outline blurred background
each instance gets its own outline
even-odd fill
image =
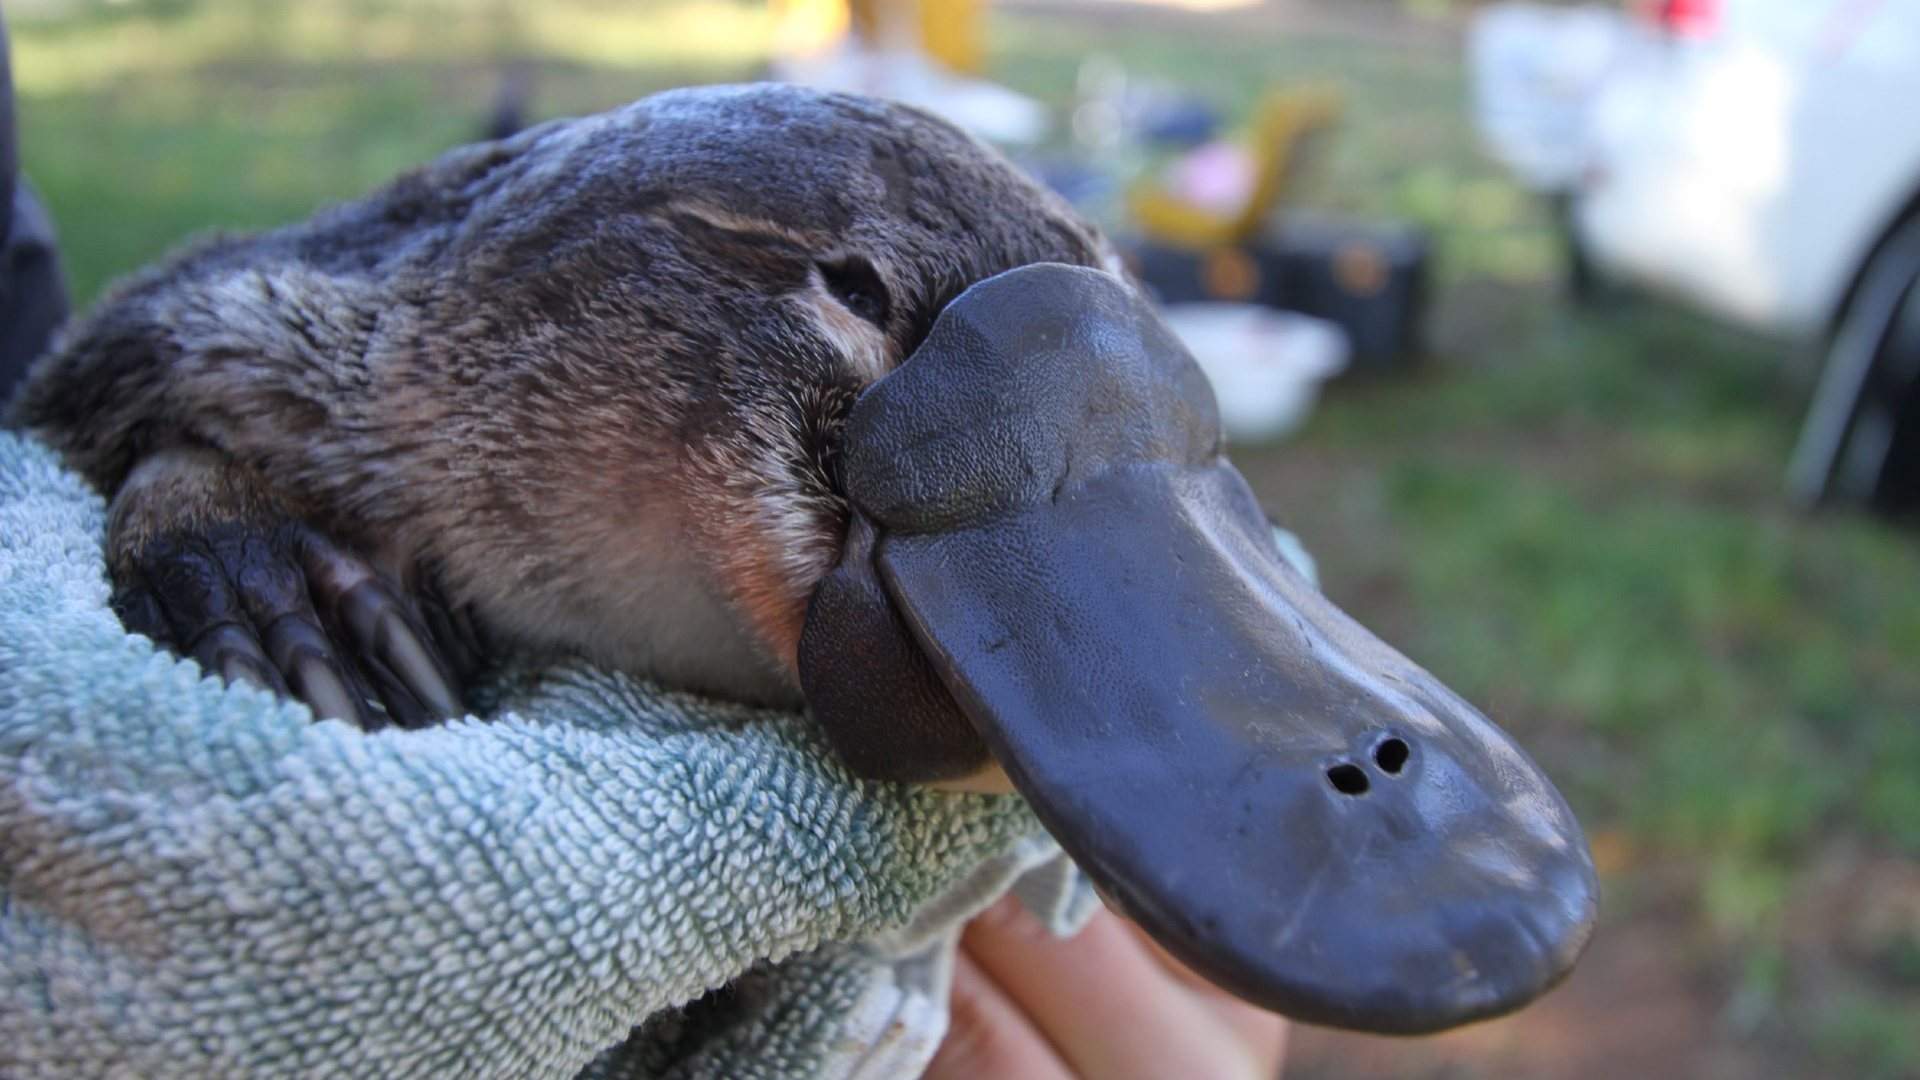
[[[1920,4],[1910,0],[1695,0],[1573,8],[1405,0],[922,0],[921,6],[712,0],[10,0],[23,166],[54,220],[75,305],[195,232],[287,223],[486,132],[609,107],[671,85],[780,76],[891,93],[943,110],[995,139],[1120,236],[1216,379],[1244,474],[1317,557],[1328,594],[1510,728],[1554,776],[1586,824],[1605,883],[1602,928],[1569,983],[1519,1016],[1431,1039],[1383,1040],[1301,1028],[1289,1077],[1920,1076],[1920,541],[1913,524],[1920,422]]]

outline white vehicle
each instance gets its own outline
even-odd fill
[[[1662,288],[1742,323],[1823,342],[1827,361],[1788,478],[1794,494],[1920,507],[1920,85],[1920,0],[1657,0],[1625,13],[1613,8],[1550,8],[1505,3],[1482,11],[1471,38],[1481,128],[1492,150],[1532,185],[1566,198],[1573,240],[1581,257],[1604,272]]]

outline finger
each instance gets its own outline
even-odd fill
[[[220,676],[225,682],[245,681],[265,689],[286,692],[250,628],[244,604],[233,589],[212,548],[199,538],[165,537],[148,544],[137,557],[139,579],[150,585],[151,606],[145,606],[133,593],[128,596],[129,610],[135,618],[151,623],[157,616],[167,627],[167,644],[198,661],[206,672]]]
[[[412,619],[405,602],[375,577],[369,576],[349,588],[334,606],[336,619],[371,662],[368,667],[387,694],[390,708],[404,700],[406,710],[419,716],[420,725],[463,713],[448,667],[430,643],[425,632]]]
[[[385,725],[364,703],[354,678],[348,671],[316,618],[306,611],[284,614],[268,626],[261,637],[274,665],[285,677],[294,694],[310,706],[318,718],[345,720],[369,731]]]
[[[968,925],[961,945],[1049,1040],[1079,1075],[1121,1078],[1179,1076],[1272,1078],[1279,1060],[1266,1058],[1267,1042],[1249,1047],[1217,1013],[1211,1000],[1197,996],[1170,974],[1118,918],[1103,910],[1074,938],[1055,938],[1009,899]]]
[[[429,637],[437,644],[439,653],[445,660],[456,681],[462,683],[470,679],[480,670],[481,662],[478,653],[471,649],[459,630],[456,619],[450,610],[438,601],[423,597],[419,605],[421,617],[427,628]]]
[[[314,533],[304,532],[299,543],[307,581],[321,610],[326,611],[346,642],[356,650],[394,718],[405,726],[418,726],[464,713],[450,670],[402,597],[387,587],[370,565]]]
[[[1142,948],[1148,951],[1170,975],[1197,993],[1218,998],[1223,1001],[1237,1003],[1251,1009],[1255,1008],[1204,978],[1169,952],[1136,924],[1122,916],[1117,916],[1129,932],[1136,938]]]
[[[401,728],[412,730],[433,726],[436,722],[448,718],[451,714],[424,704],[402,678],[378,658],[363,651],[356,656],[358,672],[362,677],[362,681],[373,689],[389,720]]]
[[[1138,943],[1159,961],[1165,971],[1198,996],[1212,1000],[1216,1014],[1239,1034],[1244,1043],[1255,1050],[1256,1056],[1279,1063],[1284,1060],[1289,1022],[1276,1014],[1248,1003],[1208,981],[1169,953],[1136,924],[1122,918],[1122,922]]]
[[[284,532],[273,533],[250,528],[221,529],[208,537],[205,544],[233,587],[233,594],[249,625],[262,628],[258,636],[266,654],[260,658],[285,679],[283,685],[312,708],[318,717],[348,720],[365,728],[373,727],[373,718],[333,646],[320,627],[304,579]]]
[[[951,998],[949,1030],[924,1075],[925,1080],[975,1080],[986,1077],[1006,1077],[1024,1080],[1071,1080],[1074,1076],[1047,1040],[1001,989],[963,951],[956,959]]]
[[[289,689],[274,668],[251,630],[235,623],[225,623],[211,628],[196,642],[190,653],[206,671],[218,674],[227,683],[243,682],[282,696],[290,696]]]
[[[432,641],[438,645],[440,655],[445,659],[457,685],[479,673],[484,665],[486,650],[479,637],[470,609],[455,610],[436,587],[431,586],[420,595],[420,611]]]
[[[286,614],[310,609],[299,574],[288,558],[262,532],[232,526],[218,530],[204,538],[205,545],[232,590],[237,605],[245,614],[244,624],[230,624],[207,635],[205,649],[220,649],[209,662],[226,665],[230,654],[243,660],[251,682],[286,696],[295,696],[266,652],[253,628],[269,626]]]
[[[122,581],[116,585],[110,603],[112,609],[127,631],[148,637],[158,646],[171,650],[177,648],[157,597],[144,583],[136,570],[129,569],[115,577]]]
[[[164,614],[174,640],[190,645],[213,627],[228,623],[244,625],[247,620],[245,609],[209,546],[200,537],[166,536],[147,543],[134,558],[140,575],[150,588]]]

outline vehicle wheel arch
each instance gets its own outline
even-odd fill
[[[1874,263],[1889,247],[1903,228],[1920,216],[1920,180],[1917,180],[1908,196],[1900,203],[1895,211],[1884,219],[1884,223],[1874,234],[1874,241],[1855,262],[1845,285],[1831,306],[1822,327],[1821,341],[1829,340],[1837,329],[1849,306],[1858,295],[1862,285]]]

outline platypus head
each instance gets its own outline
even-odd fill
[[[797,651],[810,597],[839,559],[852,515],[838,474],[842,427],[856,398],[912,354],[948,302],[974,283],[1025,264],[1052,262],[1119,269],[1109,244],[1056,198],[959,130],[917,111],[859,97],[763,85],[673,90],[596,117],[552,123],[436,163],[418,185],[457,218],[457,232],[403,275],[431,289],[423,304],[433,340],[457,343],[411,361],[445,368],[416,378],[421,394],[389,393],[379,407],[423,429],[422,453],[486,457],[478,472],[449,459],[445,472],[466,485],[458,521],[417,513],[420,542],[505,638],[585,648],[599,660],[680,686],[752,701],[799,704]]]
[[[462,242],[434,255],[471,276],[456,300],[494,283],[484,347],[526,357],[490,396],[483,423],[551,450],[503,462],[497,495],[523,549],[448,566],[486,566],[491,579],[453,583],[528,634],[573,643],[681,685],[761,699],[800,695],[844,759],[869,778],[986,786],[1009,779],[1113,903],[1207,977],[1251,1000],[1311,1021],[1398,1032],[1426,1031],[1517,1007],[1559,980],[1584,945],[1595,915],[1595,874],[1577,823],[1537,766],[1474,708],[1343,614],[1283,560],[1251,491],[1226,459],[1212,390],[1095,231],[994,154],[929,116],[861,99],[763,87],[663,94],[603,120],[528,132],[515,145],[514,197],[467,215]]]

